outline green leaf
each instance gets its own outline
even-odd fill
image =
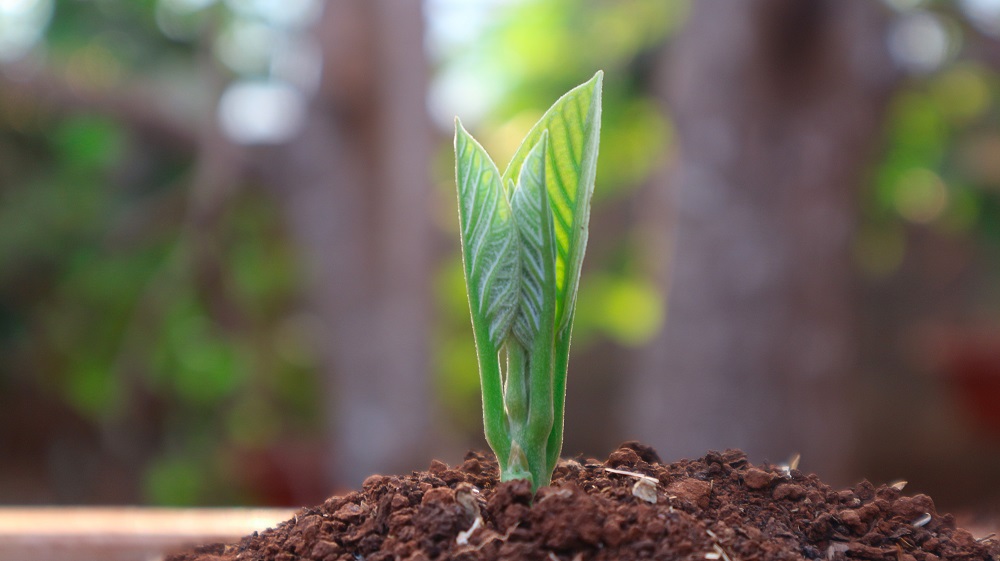
[[[474,324],[487,328],[490,342],[498,348],[506,337],[517,309],[519,290],[519,244],[511,208],[501,184],[499,171],[484,149],[469,134],[456,118],[455,148],[461,234],[466,280]]]
[[[587,240],[591,200],[594,186],[600,130],[602,74],[599,70],[591,80],[571,90],[553,104],[528,134],[509,164],[503,176],[503,185],[519,174],[531,150],[547,130],[548,141],[545,171],[546,186],[553,215],[556,246],[555,282],[556,290],[556,329],[563,330],[571,319]]]
[[[521,289],[520,308],[514,320],[513,331],[518,340],[528,349],[532,348],[532,341],[545,323],[552,329],[554,325],[554,307],[555,289],[554,272],[555,256],[553,218],[545,182],[545,167],[548,134],[544,132],[523,163],[511,203],[521,241]]]

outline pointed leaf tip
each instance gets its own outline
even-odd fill
[[[579,277],[588,234],[590,203],[593,192],[599,143],[603,71],[597,71],[591,79],[569,91],[552,105],[526,136],[504,173],[504,183],[518,176],[530,151],[546,130],[548,135],[545,181],[554,220],[555,244],[557,254],[555,272],[557,329],[562,329],[569,323],[575,303]]]

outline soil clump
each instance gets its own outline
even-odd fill
[[[1000,561],[1000,542],[995,538],[978,539],[956,525],[952,515],[937,513],[932,500],[925,495],[905,496],[897,486],[876,486],[866,481],[844,491],[830,488],[815,477],[784,466],[752,465],[741,451],[710,452],[702,458],[663,464],[651,448],[630,441],[612,453],[606,462],[584,459],[564,460],[557,466],[551,486],[541,488],[534,497],[526,481],[499,483],[495,459],[485,454],[470,452],[462,464],[451,467],[435,460],[427,471],[404,476],[372,476],[363,483],[362,490],[326,500],[323,504],[305,509],[276,528],[248,536],[235,544],[215,544],[170,557],[166,561],[291,561],[486,560],[515,559],[549,561],[631,560],[636,559],[746,561],[853,560],[894,561]]]

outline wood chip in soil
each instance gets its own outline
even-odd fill
[[[660,560],[780,561],[819,560],[929,561],[1000,561],[1000,543],[995,538],[979,539],[956,525],[953,516],[936,512],[932,499],[924,495],[905,496],[898,488],[864,482],[844,491],[830,488],[815,476],[773,465],[753,466],[742,451],[710,452],[703,458],[663,464],[651,448],[630,441],[612,453],[606,462],[582,459],[561,461],[551,486],[541,488],[534,496],[526,482],[498,483],[496,462],[486,454],[471,452],[462,464],[451,467],[435,460],[427,471],[405,476],[372,476],[365,481],[361,491],[330,498],[320,505],[305,509],[276,528],[244,537],[239,543],[208,545],[191,552],[168,557],[168,561],[266,561],[510,560],[567,561],[655,559]],[[655,483],[656,503],[635,494],[636,476],[612,472],[604,468],[649,476]]]

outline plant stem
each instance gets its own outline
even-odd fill
[[[546,469],[550,478],[559,460],[563,443],[565,404],[568,362],[575,310],[570,312],[571,316],[562,332],[556,338],[556,349],[553,373],[553,425],[547,441],[547,452]]]
[[[528,419],[529,397],[526,376],[528,371],[529,357],[526,350],[513,338],[508,338],[504,346],[507,357],[507,367],[504,388],[504,398],[510,438],[510,454],[506,461],[500,464],[501,481],[509,481],[515,479],[531,478],[530,462],[524,450],[529,447],[525,437]]]
[[[553,383],[552,327],[541,329],[536,337],[530,358],[530,395],[527,433],[526,437],[529,445],[527,452],[529,467],[533,478],[533,490],[549,482],[547,444],[554,423]]]
[[[504,414],[503,394],[499,353],[495,346],[490,342],[487,330],[474,329],[479,363],[480,383],[483,407],[484,431],[487,442],[496,455],[501,466],[506,465],[509,458],[511,442],[507,420]]]
[[[523,427],[528,421],[528,405],[529,401],[526,374],[528,367],[528,356],[526,350],[516,340],[509,338],[505,345],[507,357],[507,367],[504,394],[504,400],[512,434],[517,434],[519,426],[523,431]]]

